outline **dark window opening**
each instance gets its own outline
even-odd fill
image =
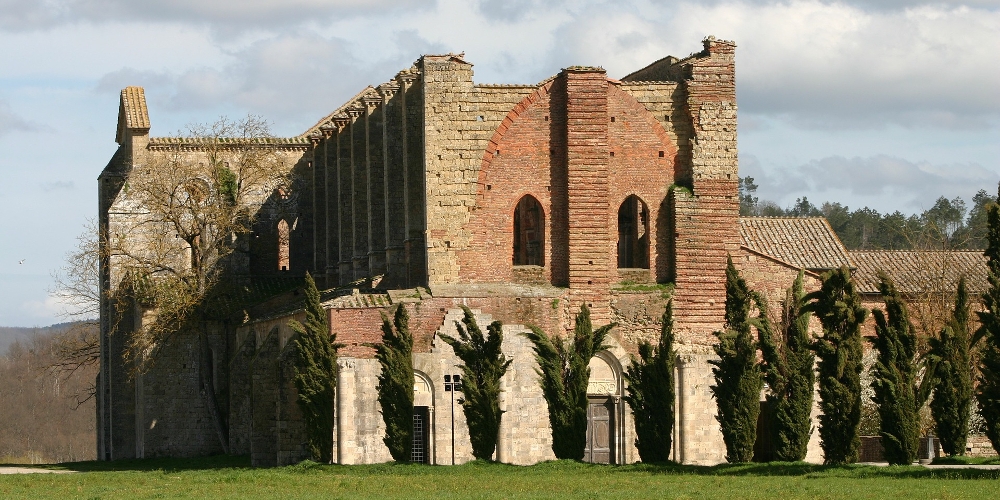
[[[513,265],[531,265],[544,266],[544,213],[541,205],[535,198],[526,194],[517,204],[514,214],[514,232]]]
[[[620,206],[618,213],[618,268],[636,268],[649,269],[649,213],[646,204],[638,197],[630,194]]]
[[[289,224],[284,220],[280,220],[277,225],[278,243],[278,268],[282,271],[286,271],[289,269],[290,251],[290,245]]]
[[[429,447],[430,439],[430,435],[429,431],[430,425],[428,406],[415,406],[413,409],[413,438],[411,450],[411,462],[416,463],[430,463],[430,451]]]

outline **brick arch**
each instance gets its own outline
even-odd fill
[[[552,199],[550,189],[552,182],[551,140],[552,114],[550,106],[551,81],[536,89],[512,108],[497,127],[483,152],[481,167],[478,173],[476,205],[471,211],[467,229],[471,237],[468,247],[458,254],[460,279],[472,282],[506,282],[515,281],[512,253],[514,246],[514,211],[519,200],[526,195],[531,195],[541,206],[544,217],[544,245],[542,281],[551,282],[552,242]]]
[[[477,197],[482,197],[486,184],[485,179],[492,166],[496,151],[500,150],[500,146],[506,133],[522,114],[533,105],[542,101],[547,101],[553,82],[550,81],[537,89],[531,94],[518,103],[503,119],[488,142],[484,151],[478,178]]]
[[[616,121],[609,124],[609,148],[615,155],[609,159],[609,189],[608,226],[611,233],[610,256],[617,256],[617,219],[619,206],[630,195],[635,195],[645,203],[649,213],[649,251],[650,279],[661,282],[670,279],[671,275],[669,252],[671,252],[669,227],[672,222],[665,203],[669,188],[678,176],[676,169],[677,145],[663,126],[648,109],[630,94],[615,85],[608,85],[608,113]]]

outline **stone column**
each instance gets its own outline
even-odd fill
[[[337,175],[336,182],[338,194],[335,205],[329,207],[330,213],[336,210],[338,221],[338,245],[337,260],[339,284],[343,285],[353,279],[353,266],[352,262],[354,233],[353,216],[353,175],[351,163],[351,137],[352,119],[346,114],[334,116],[334,122],[338,129],[337,137]]]
[[[386,232],[385,228],[386,214],[384,140],[384,110],[381,106],[384,98],[373,92],[363,98],[366,112],[365,121],[367,187],[368,211],[368,266],[371,277],[384,276],[386,269]]]
[[[353,280],[363,279],[369,276],[368,255],[368,232],[369,218],[366,128],[367,117],[365,107],[362,102],[356,102],[346,110],[352,121],[350,137],[351,151],[351,164],[353,201],[352,205],[353,235],[352,260]]]
[[[405,286],[406,278],[406,259],[404,243],[406,238],[405,169],[405,148],[402,97],[398,96],[400,87],[399,82],[390,82],[377,87],[382,98],[383,132],[382,140],[384,165],[384,174],[386,257],[386,274],[382,284],[388,288],[396,288]]]
[[[608,250],[611,246],[609,223],[608,178],[608,159],[610,154],[608,140],[607,81],[605,70],[599,68],[573,67],[563,71],[562,76],[566,81],[566,120],[568,237],[569,257],[569,286],[573,291],[573,309],[577,308],[582,301],[593,305],[592,317],[596,325],[606,323],[610,318],[607,302],[599,299],[607,295],[616,262],[612,262]]]
[[[313,149],[313,155],[314,159],[311,170],[313,195],[312,200],[313,228],[313,252],[314,260],[312,268],[316,279],[321,279],[325,276],[327,251],[326,244],[326,172],[326,156],[325,151],[330,145],[318,131],[309,136]]]

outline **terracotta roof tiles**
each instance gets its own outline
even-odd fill
[[[889,275],[900,292],[906,294],[919,294],[940,290],[954,292],[961,275],[965,275],[970,293],[980,293],[986,290],[987,284],[987,260],[981,251],[893,251],[879,250],[877,251],[850,251],[849,256],[856,269],[852,274],[860,292],[873,294],[878,293],[878,271],[883,270]]]
[[[819,217],[798,218],[792,217],[740,217],[740,228],[742,245],[751,250],[808,270],[818,271],[837,268],[851,264],[847,251],[825,218]]]

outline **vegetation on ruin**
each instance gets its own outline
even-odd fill
[[[939,439],[944,453],[949,456],[965,455],[973,393],[968,331],[969,313],[968,295],[965,278],[959,280],[952,320],[939,332],[938,336],[930,339],[930,349],[928,358],[933,368],[933,396],[930,406],[935,425],[935,434]]]
[[[712,346],[719,359],[708,360],[712,364],[715,383],[710,389],[717,403],[718,411],[716,417],[720,425],[726,448],[726,460],[732,463],[751,462],[760,410],[759,400],[764,381],[756,356],[757,345],[752,336],[750,312],[753,293],[735,268],[731,256],[727,262],[726,277],[725,330],[713,333],[720,341]]]
[[[771,447],[776,461],[799,461],[805,458],[812,425],[811,416],[815,378],[814,365],[815,357],[811,349],[812,339],[809,330],[810,313],[803,310],[804,302],[803,278],[804,274],[801,270],[792,286],[786,290],[786,297],[783,304],[780,331],[776,332],[769,318],[768,307],[764,297],[758,294],[753,295],[760,315],[752,321],[758,330],[760,350],[762,355],[761,367],[767,387],[766,398],[772,442]]]
[[[994,204],[988,207],[988,244],[985,254],[988,260],[988,289],[982,296],[983,311],[977,313],[981,325],[976,337],[982,339],[985,343],[981,346],[978,384],[976,395],[984,421],[985,433],[990,440],[995,450],[1000,450],[1000,205]]]
[[[103,228],[106,258],[115,259],[115,268],[129,270],[125,284],[131,285],[143,306],[156,311],[152,321],[143,322],[142,328],[129,338],[129,356],[139,362],[161,341],[188,326],[213,317],[220,307],[212,299],[226,300],[212,294],[224,288],[242,253],[260,207],[266,200],[267,193],[289,184],[288,169],[277,153],[268,124],[259,117],[250,116],[238,121],[222,118],[212,124],[191,126],[183,140],[164,150],[153,150],[143,153],[131,167],[128,179],[122,189],[125,206],[140,210],[132,223]],[[198,144],[198,154],[194,156],[183,148],[190,143]]]
[[[0,494],[5,498],[27,499],[70,498],[144,499],[149,498],[328,498],[377,499],[560,498],[656,499],[667,498],[814,498],[837,499],[874,498],[992,498],[1000,489],[1000,470],[930,469],[922,467],[826,466],[797,463],[745,464],[708,467],[665,464],[640,464],[612,466],[566,461],[553,461],[526,467],[479,461],[447,467],[418,464],[326,465],[304,462],[293,466],[263,469],[250,468],[248,458],[210,457],[194,459],[162,459],[66,464],[54,468],[86,472],[70,474],[0,475]]]
[[[336,361],[337,353],[336,334],[331,334],[327,313],[321,304],[319,292],[311,275],[307,272],[305,278],[305,308],[306,320],[304,324],[295,320],[289,321],[289,327],[297,334],[293,341],[295,346],[294,373],[293,382],[298,392],[297,403],[302,412],[305,424],[310,454],[314,459],[327,464],[332,460],[335,392],[337,383],[337,368]]]
[[[862,344],[860,330],[868,312],[861,304],[861,300],[848,269],[843,267],[823,273],[821,288],[805,296],[807,303],[803,309],[815,315],[823,325],[823,336],[815,339],[812,347],[818,358],[818,379],[822,413],[819,419],[819,431],[825,463],[834,465],[851,463],[857,461],[860,444],[859,427],[861,412],[861,398]]]
[[[488,335],[484,336],[476,321],[473,313],[468,307],[463,305],[464,316],[461,323],[456,322],[459,338],[441,334],[442,339],[452,347],[456,355],[463,363],[459,367],[462,371],[462,396],[459,400],[468,424],[471,444],[474,458],[482,460],[492,460],[496,446],[503,412],[500,408],[501,379],[507,371],[512,361],[505,356],[501,349],[503,338],[501,321],[494,321],[487,327]]]
[[[875,322],[876,336],[869,339],[878,354],[874,365],[873,382],[874,400],[877,405],[880,419],[880,432],[885,458],[891,465],[908,465],[917,459],[920,424],[919,410],[926,400],[928,384],[918,385],[917,336],[909,317],[906,304],[890,278],[883,272],[879,272],[879,289],[885,304],[885,311],[875,308],[872,313]]]
[[[533,344],[542,391],[548,407],[553,442],[552,448],[556,458],[583,460],[586,444],[588,399],[587,394],[590,373],[589,362],[596,353],[607,348],[603,341],[613,327],[614,323],[594,329],[591,322],[589,309],[585,302],[577,316],[572,339],[551,338],[537,327],[530,327],[531,331],[524,334]]]
[[[402,304],[396,307],[392,322],[383,314],[382,334],[381,343],[375,345],[376,357],[381,367],[381,372],[378,377],[377,394],[383,420],[386,426],[385,435],[383,441],[395,462],[409,462],[411,458],[413,435],[413,400],[414,374],[412,362],[413,338],[409,331],[409,318],[407,310]]]
[[[638,348],[638,358],[633,357],[630,364],[625,370],[624,377],[627,382],[625,400],[633,412],[636,437],[635,444],[641,460],[646,463],[664,462],[670,459],[673,426],[675,417],[675,382],[674,371],[677,355],[674,348],[673,315],[672,301],[669,301],[661,318],[661,329],[658,342],[655,346],[644,340],[640,341]]]

